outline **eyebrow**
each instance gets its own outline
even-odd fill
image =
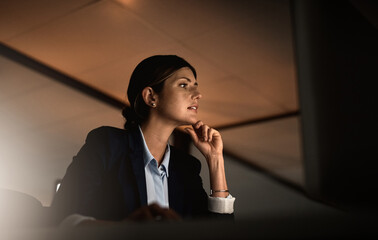
[[[192,82],[192,80],[186,77],[181,77],[177,80],[183,79],[188,80],[186,81]],[[198,82],[196,79],[194,84],[197,84],[198,86]]]

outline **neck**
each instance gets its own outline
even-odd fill
[[[141,124],[141,128],[147,145],[149,150],[152,155],[157,161],[160,167],[166,148],[169,138],[176,126],[171,126],[156,119],[149,118]]]

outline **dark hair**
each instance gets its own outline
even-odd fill
[[[129,103],[130,101],[130,107],[125,107],[122,112],[122,115],[126,118],[125,128],[128,128],[132,124],[139,124],[146,120],[149,114],[149,107],[145,103],[141,95],[142,90],[146,87],[151,87],[155,92],[160,93],[163,89],[165,80],[178,70],[184,67],[190,68],[193,73],[195,78],[197,77],[195,69],[184,59],[175,55],[156,55],[145,59],[138,64],[131,75],[127,92]]]

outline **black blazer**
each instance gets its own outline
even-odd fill
[[[137,128],[126,130],[109,127],[101,127],[91,131],[87,137],[86,142],[69,166],[51,206],[56,224],[70,214],[76,213],[105,220],[121,220],[125,218],[132,212],[143,205],[147,205],[147,198],[143,156],[143,140]],[[207,195],[202,186],[202,180],[199,174],[201,167],[200,161],[190,155],[180,151],[172,146],[170,156],[168,186],[169,192],[169,206],[183,217],[188,218],[209,215],[207,204]]]

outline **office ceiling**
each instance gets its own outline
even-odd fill
[[[188,60],[197,70],[202,96],[199,117],[212,126],[226,128],[222,131],[226,151],[250,163],[266,169],[298,185],[303,184],[301,161],[298,117],[253,124],[254,120],[298,111],[298,105],[289,1],[275,0],[244,1],[210,0],[201,1],[159,0],[1,0],[0,5],[0,42],[5,46],[127,104],[126,91],[132,70],[143,59],[154,54],[176,54]],[[62,174],[74,155],[83,143],[86,133],[95,126],[108,125],[122,127],[123,121],[118,109],[57,82],[42,74],[26,68],[3,56],[0,60],[0,105],[2,137],[2,165],[12,159],[19,159],[1,170],[0,185],[20,189],[25,182],[24,177],[17,182],[12,171],[23,166],[26,156],[31,159],[40,158],[37,165],[46,167],[44,173],[53,179]],[[19,171],[31,177],[41,172],[37,168],[33,174],[23,170]],[[25,150],[15,150],[19,144],[31,147]],[[40,155],[42,150],[29,143],[43,147],[45,156]],[[32,171],[34,164],[30,162],[25,167]],[[47,205],[51,198],[45,196],[42,200]],[[39,189],[40,195],[46,191],[46,186]],[[241,122],[252,123],[238,127]]]

